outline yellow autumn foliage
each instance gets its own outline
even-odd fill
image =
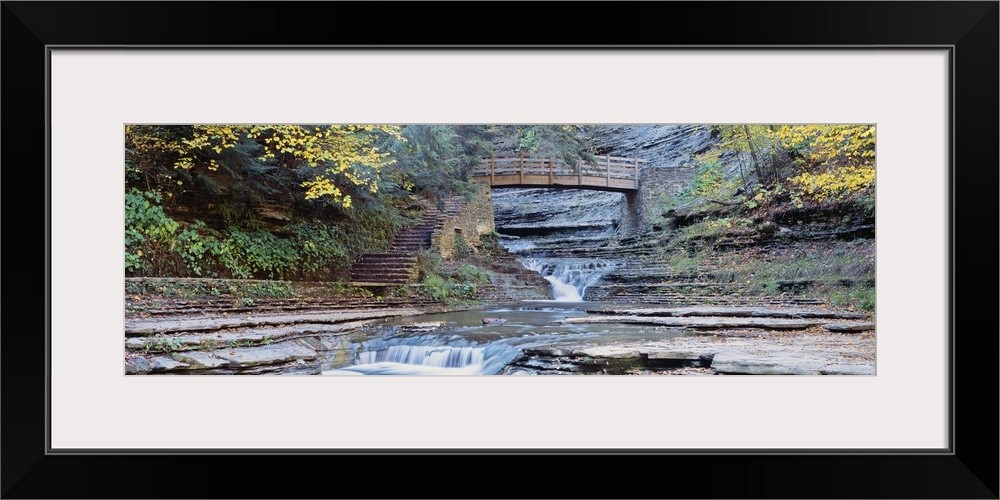
[[[812,125],[790,126],[786,125],[778,128],[775,134],[785,150],[798,152],[802,158],[801,173],[788,179],[801,195],[820,201],[842,199],[858,195],[873,188],[875,180],[875,127],[871,125]]]
[[[263,150],[258,160],[276,163],[283,167],[306,165],[319,169],[313,179],[302,182],[307,199],[326,198],[346,208],[351,205],[350,196],[344,193],[343,187],[349,185],[376,193],[383,168],[396,162],[389,153],[380,151],[375,144],[380,135],[387,135],[399,141],[405,141],[398,126],[382,125],[333,125],[313,126],[291,125],[194,125],[190,136],[178,139],[161,136],[153,126],[126,126],[126,136],[129,146],[137,152],[158,155],[168,155],[174,158],[173,168],[185,170],[204,168],[214,172],[220,166],[216,157],[228,149],[235,148],[243,138],[255,141]]]
[[[802,193],[818,201],[833,200],[847,197],[865,191],[874,185],[875,179],[875,168],[847,166],[845,167],[837,167],[818,174],[813,174],[806,172],[789,179]]]

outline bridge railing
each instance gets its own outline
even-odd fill
[[[480,159],[480,163],[475,167],[472,173],[473,177],[489,177],[513,175],[526,176],[549,176],[550,179],[561,176],[573,176],[604,177],[608,179],[614,179],[637,180],[639,164],[648,162],[637,158],[631,158],[611,156],[594,156],[595,162],[581,161],[575,164],[570,164],[554,158],[512,154],[500,154]]]

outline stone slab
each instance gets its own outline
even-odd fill
[[[287,325],[305,323],[339,323],[364,319],[372,319],[421,314],[421,311],[414,309],[384,309],[386,310],[345,311],[326,313],[252,315],[216,316],[178,319],[170,318],[132,319],[125,322],[125,336],[147,335],[164,333],[210,331],[236,328]]]
[[[831,332],[844,333],[856,333],[870,331],[875,331],[875,324],[871,322],[845,322],[843,323],[830,323],[823,325],[823,328]]]
[[[800,330],[814,327],[823,323],[819,322],[801,319],[773,318],[739,318],[717,317],[671,317],[649,316],[591,316],[589,317],[579,317],[556,320],[555,323],[572,324],[594,324],[613,323],[644,324],[675,327],[707,329],[740,328],[754,328],[774,330]]]

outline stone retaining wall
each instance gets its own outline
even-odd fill
[[[439,234],[434,237],[432,245],[439,248],[442,257],[447,260],[455,256],[456,236],[463,238],[473,252],[478,253],[482,246],[481,236],[493,233],[495,229],[493,207],[489,186],[480,186],[473,199],[469,201],[455,214],[446,218]]]
[[[648,166],[640,169],[639,176],[639,192],[626,195],[626,202],[622,217],[622,229],[621,234],[625,236],[632,236],[652,230],[654,225],[660,222],[666,201],[668,197],[678,195],[694,179],[697,169],[693,166],[665,167],[656,167]]]

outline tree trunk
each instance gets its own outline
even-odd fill
[[[777,127],[772,124],[769,128],[772,134],[772,139],[771,143],[772,151],[772,160],[771,164],[775,182],[775,184],[781,184],[780,179],[780,175],[778,170],[780,161],[782,160],[780,151],[777,144],[777,140],[773,139],[773,138],[777,131]]]
[[[750,130],[748,124],[743,126],[750,153],[754,166],[757,176],[759,182],[762,183],[764,182],[764,178],[762,172],[756,149],[751,139]]]
[[[741,155],[737,153],[736,156],[738,163],[739,168],[742,181],[742,186],[744,190],[752,193],[752,189],[748,185],[747,179],[745,173],[745,168],[743,160]]]

